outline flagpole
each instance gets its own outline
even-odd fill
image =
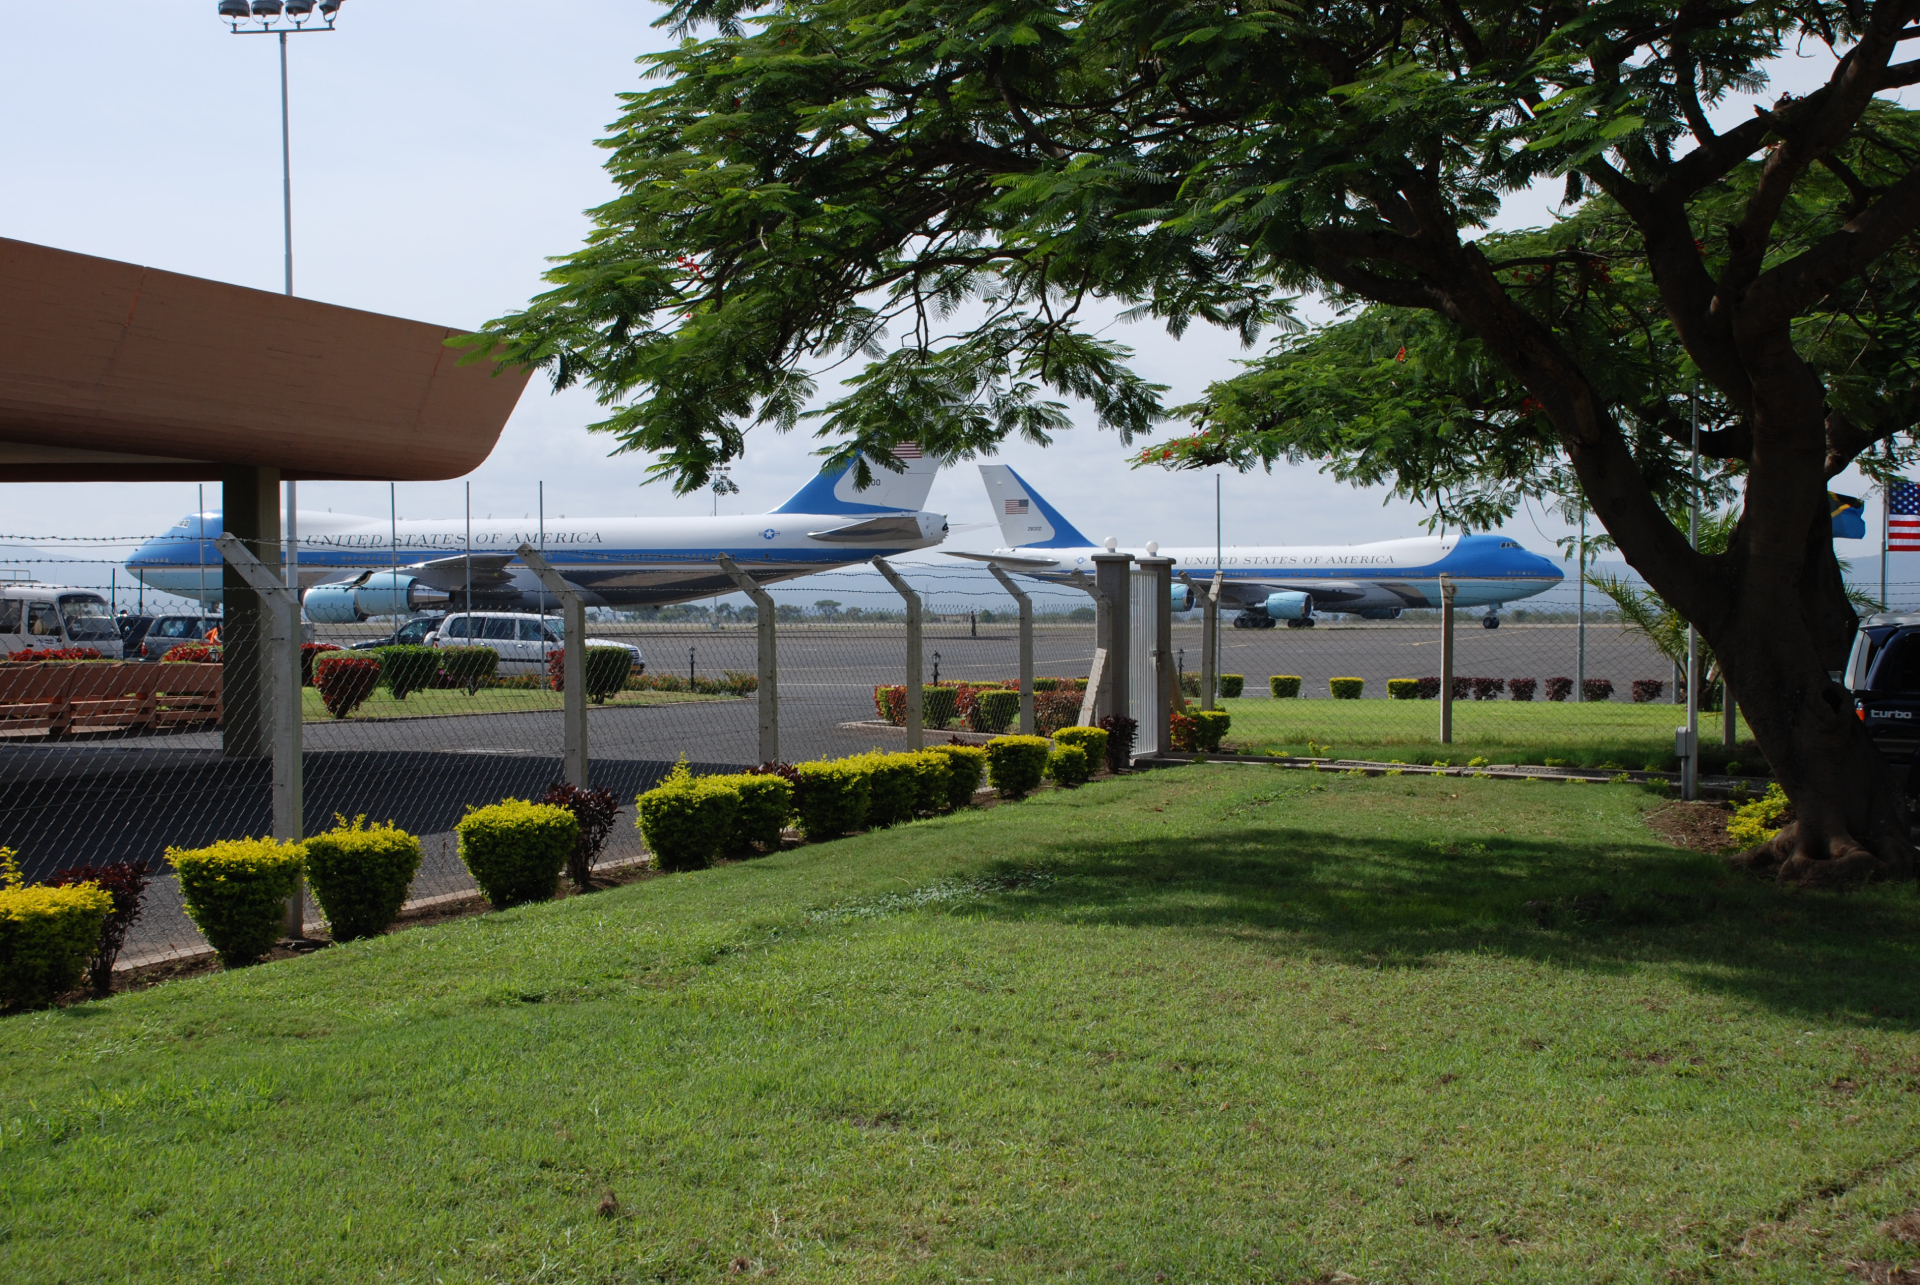
[[[1888,550],[1890,526],[1889,517],[1890,513],[1892,489],[1890,484],[1883,483],[1881,488],[1883,496],[1883,532],[1882,553],[1880,561],[1880,600],[1882,611],[1890,610],[1887,593],[1888,565]]]

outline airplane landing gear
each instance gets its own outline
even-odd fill
[[[1315,618],[1311,616],[1301,618],[1287,621],[1288,628],[1313,628],[1315,625]]]
[[[1243,611],[1234,617],[1231,625],[1236,629],[1256,629],[1273,627],[1273,621],[1263,612]]]
[[[1489,614],[1482,619],[1483,628],[1491,630],[1499,628],[1500,620],[1496,615]]]

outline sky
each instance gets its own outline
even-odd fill
[[[345,0],[336,31],[290,39],[295,292],[307,298],[465,328],[522,306],[538,290],[545,259],[577,248],[590,224],[585,211],[614,195],[594,142],[619,112],[618,94],[644,87],[636,57],[668,46],[655,5],[624,0]],[[0,0],[7,38],[0,48],[0,159],[0,235],[274,291],[282,286],[278,63],[273,39],[229,34],[212,0],[103,0],[89,5]],[[646,456],[609,454],[611,440],[584,430],[602,412],[581,389],[555,395],[536,374],[491,457],[467,479],[398,487],[400,517],[458,517],[469,483],[474,514],[532,514],[543,481],[548,513],[576,516],[710,513],[713,496],[678,497],[645,479]],[[1013,444],[1000,454],[1093,539],[1113,535],[1128,543],[1212,544],[1216,475],[1131,468],[1119,440],[1074,406],[1076,426],[1047,449]],[[1228,543],[1347,543],[1420,534],[1423,511],[1378,489],[1356,490],[1306,466],[1280,466],[1271,474],[1221,472],[1222,515]],[[197,506],[193,483],[16,485],[5,489],[0,535],[130,535],[160,532]],[[1198,326],[1177,342],[1154,326],[1115,324],[1106,333],[1136,347],[1139,369],[1182,402],[1250,356],[1230,335]],[[721,511],[760,512],[779,504],[815,470],[805,429],[787,437],[756,429]],[[956,547],[989,548],[1000,543],[975,468],[968,463],[941,475],[927,507],[949,514]],[[310,482],[301,487],[300,508],[385,514],[385,484]],[[1501,226],[1535,225],[1550,217],[1556,184],[1511,199]],[[1523,511],[1506,530],[1541,553],[1565,528],[1549,516]],[[1779,65],[1773,92],[1818,82],[1827,67],[1824,52]]]

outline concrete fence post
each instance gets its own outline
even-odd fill
[[[1441,690],[1439,694],[1441,703],[1440,744],[1452,744],[1452,715],[1454,652],[1454,605],[1458,587],[1448,575],[1442,573],[1439,578],[1442,601]]]
[[[996,564],[989,564],[989,570],[1000,584],[1017,601],[1019,616],[1019,638],[1020,732],[1024,735],[1034,735],[1037,727],[1034,700],[1033,607],[1031,597],[1020,589],[1007,573]]]
[[[718,554],[717,561],[722,570],[754,603],[756,608],[759,727],[758,752],[762,763],[780,762],[779,738],[776,636],[775,632],[776,610],[770,594],[726,554]]]
[[[907,748],[912,751],[924,748],[922,665],[923,657],[921,601],[918,595],[883,558],[874,557],[872,563],[904,599],[906,611],[906,722]]]
[[[1093,713],[1096,721],[1109,716],[1128,717],[1132,715],[1129,696],[1131,609],[1131,555],[1118,553],[1094,554],[1097,616],[1096,648],[1105,653],[1105,662],[1099,675]]]
[[[268,646],[257,651],[263,661],[258,671],[269,678],[261,711],[267,714],[266,738],[272,761],[272,813],[274,838],[286,843],[304,840],[303,753],[303,702],[301,653],[300,604],[297,590],[258,559],[239,537],[225,532],[214,542],[228,565],[246,582],[264,611]],[[286,935],[294,940],[304,937],[304,882],[297,883],[286,907]],[[222,630],[223,654],[227,643],[227,629]],[[249,640],[258,649],[259,638]]]
[[[1173,695],[1177,682],[1172,651],[1171,610],[1172,571],[1174,559],[1155,555],[1138,559],[1139,566],[1150,575],[1154,598],[1151,604],[1152,638],[1140,641],[1140,645],[1149,647],[1154,669],[1154,680],[1151,693],[1147,697],[1150,707],[1139,712],[1142,723],[1152,725],[1156,753],[1164,754],[1171,749],[1171,717],[1173,706]]]
[[[564,768],[567,783],[581,789],[590,788],[586,684],[584,670],[585,632],[584,603],[579,592],[564,579],[533,546],[522,543],[516,554],[538,575],[543,585],[561,602],[564,625],[563,652]]]

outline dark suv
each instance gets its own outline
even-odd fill
[[[413,618],[399,625],[390,636],[352,643],[351,649],[368,650],[393,645],[423,645],[427,635],[437,629],[443,617],[436,615]]]
[[[1915,775],[1916,751],[1920,751],[1920,614],[1884,614],[1870,617],[1859,630],[1842,680],[1855,696],[1856,709],[1871,739],[1890,763],[1907,770],[1910,795],[1920,783]]]

